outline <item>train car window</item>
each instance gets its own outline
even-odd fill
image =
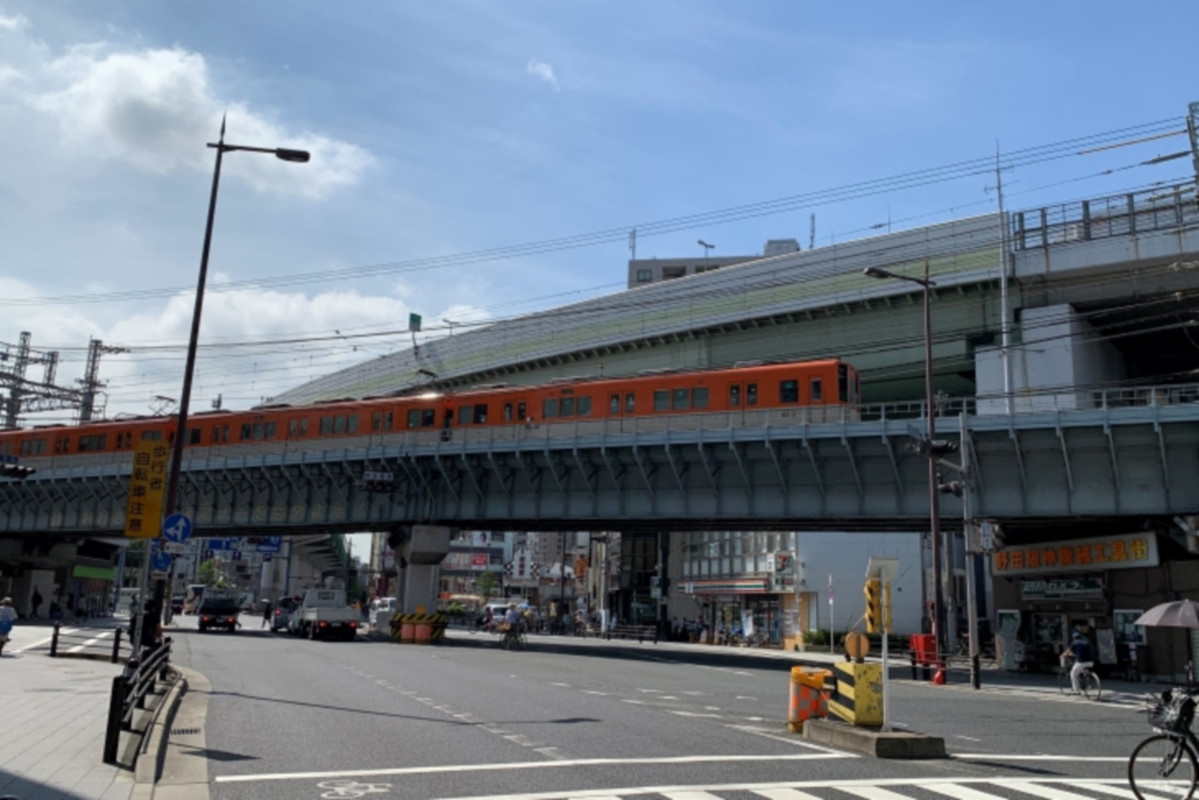
[[[35,440],[27,440],[22,442],[20,455],[24,456],[43,455],[46,451],[47,441],[44,439],[37,439]]]
[[[323,435],[331,434],[333,430],[333,419],[330,417],[322,417],[320,423],[320,433]]]
[[[557,418],[558,414],[558,410],[559,402],[557,398],[548,398],[544,401],[543,408],[543,417],[547,419]]]
[[[107,450],[107,434],[101,434],[96,437],[97,450],[102,451]]]
[[[239,441],[246,441],[252,439],[252,425],[248,423],[241,425],[239,437]]]
[[[577,398],[577,416],[590,416],[592,408],[592,400],[591,396],[585,396]]]
[[[393,430],[394,415],[394,411],[386,411],[384,418],[384,430],[389,431]]]
[[[811,402],[817,402],[822,401],[822,378],[812,378],[810,381],[810,398]]]
[[[667,411],[670,407],[670,393],[666,390],[654,390],[653,411]]]
[[[253,427],[253,439],[256,441],[260,441],[265,438],[264,427],[264,423],[255,423]]]
[[[197,445],[201,443],[202,435],[201,429],[197,428],[190,428],[190,445]]]
[[[609,415],[619,415],[620,411],[620,393],[615,393],[610,395]]]
[[[141,433],[141,438],[144,442],[146,440],[157,441],[162,439],[162,430],[146,430]]]
[[[847,367],[843,364],[838,365],[838,384],[839,400],[842,402],[848,402],[848,390]]]
[[[503,410],[503,422],[511,422],[513,415],[513,406],[511,402],[505,404]]]
[[[478,404],[474,406],[473,424],[487,424],[488,408],[487,404]]]
[[[88,452],[90,449],[89,440],[94,440],[94,436],[79,436],[78,439],[76,448],[77,452]]]
[[[307,435],[307,418],[301,418],[299,426],[299,432],[302,437]]]
[[[784,380],[779,383],[780,403],[788,403],[793,404],[799,402],[799,388],[797,380]]]
[[[686,410],[690,408],[690,391],[685,388],[673,390],[673,410]]]
[[[350,414],[347,419],[347,427],[349,433],[356,433],[358,430],[358,414]]]
[[[696,409],[707,409],[709,406],[709,389],[705,387],[700,387],[693,390],[692,395],[692,406]]]
[[[517,407],[517,416],[519,421],[523,421],[527,419],[527,406],[525,402],[518,402]]]
[[[473,405],[464,405],[458,407],[458,424],[461,426],[470,425],[473,415]]]
[[[729,387],[729,407],[739,407],[741,403],[741,388],[740,384],[731,384]]]
[[[333,434],[344,434],[346,431],[346,418],[344,415],[340,415],[333,418]]]
[[[635,393],[626,393],[625,398],[625,413],[635,413]]]
[[[265,439],[274,439],[276,435],[276,422],[266,422],[265,425]]]
[[[746,383],[746,405],[751,406],[757,405],[758,395],[758,388],[756,383]]]
[[[561,416],[564,418],[574,416],[575,412],[575,397],[563,397],[561,400]]]
[[[435,409],[421,409],[421,427],[435,427],[436,421],[436,413]]]
[[[372,431],[379,431],[382,426],[382,420],[383,412],[379,411],[375,411],[372,415]]]
[[[288,437],[293,438],[297,436],[298,426],[298,420],[294,419],[290,419],[288,423]]]
[[[407,427],[411,429],[419,426],[420,415],[420,411],[415,409],[407,411]]]

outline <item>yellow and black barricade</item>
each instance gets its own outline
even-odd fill
[[[392,638],[401,643],[429,644],[444,640],[447,623],[447,615],[438,613],[432,614],[414,614],[396,613],[392,618],[390,625]]]
[[[877,726],[882,724],[882,666],[876,663],[836,663],[834,667],[836,688],[827,705],[829,713],[851,724],[865,726]]]

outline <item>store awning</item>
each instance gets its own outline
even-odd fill
[[[767,582],[765,578],[754,578],[752,579],[741,579],[688,581],[683,583],[683,592],[690,594],[738,594],[763,593],[767,591]]]
[[[112,581],[115,580],[115,570],[111,567],[100,567],[81,565],[75,565],[72,572],[74,578]]]

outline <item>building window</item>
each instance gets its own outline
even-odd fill
[[[664,267],[662,273],[663,280],[675,279],[683,277],[687,274],[686,267]]]
[[[638,269],[636,275],[637,282],[651,282],[653,277],[652,270],[650,269]]]

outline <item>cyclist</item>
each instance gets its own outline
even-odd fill
[[[523,618],[518,610],[516,602],[510,602],[504,617],[506,627],[505,636],[510,638],[515,642],[519,642],[520,631],[523,623]]]
[[[1081,693],[1080,679],[1084,672],[1093,667],[1093,657],[1090,642],[1079,629],[1075,628],[1072,633],[1072,638],[1070,646],[1063,656],[1074,658],[1074,663],[1070,673],[1073,694]]]

